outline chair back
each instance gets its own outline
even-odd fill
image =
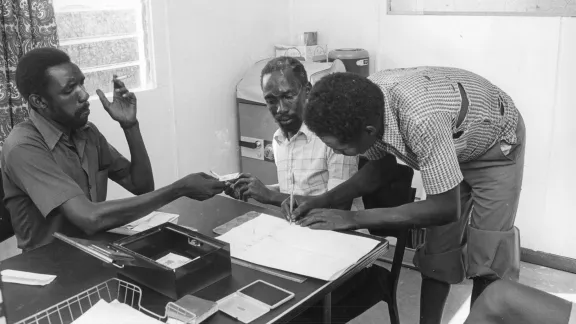
[[[12,224],[10,215],[4,204],[4,193],[2,177],[2,173],[0,171],[0,243],[10,238],[14,235],[14,232]]]
[[[407,166],[398,164],[395,157],[392,155],[388,155],[381,160],[375,161],[378,163],[384,168],[393,169],[387,171],[392,173],[391,178],[378,190],[362,197],[366,209],[396,207],[414,201],[414,191],[411,185],[414,173],[413,169]],[[359,168],[362,168],[368,161],[361,157],[359,164]],[[384,177],[390,177],[387,173]]]

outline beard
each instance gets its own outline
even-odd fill
[[[302,119],[296,116],[289,116],[284,115],[280,116],[275,116],[275,119],[281,130],[285,133],[294,133],[298,131],[301,127],[303,123]]]

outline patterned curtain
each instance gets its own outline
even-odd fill
[[[17,90],[15,76],[18,60],[23,54],[36,47],[58,47],[58,41],[55,17],[52,0],[1,0],[0,13],[0,149],[12,128],[17,124],[25,120],[28,116],[26,104]]]

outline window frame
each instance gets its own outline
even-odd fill
[[[123,5],[119,5],[112,7],[105,5],[100,5],[97,1],[93,1],[84,0],[87,7],[79,8],[74,8],[69,5],[57,6],[58,1],[54,0],[54,13],[56,17],[58,13],[67,12],[100,11],[117,11],[129,9],[136,9],[136,32],[120,35],[89,37],[80,37],[72,39],[60,40],[59,47],[77,44],[87,44],[120,39],[137,38],[139,60],[91,67],[85,67],[79,66],[83,73],[87,73],[103,71],[112,71],[116,69],[135,66],[139,66],[139,74],[140,84],[137,88],[129,89],[132,92],[139,92],[153,90],[157,87],[154,62],[153,49],[151,8],[151,0],[139,0],[134,2],[139,4],[135,8],[134,4]],[[90,100],[97,99],[97,96],[91,96],[96,93],[90,93],[91,97]],[[110,91],[104,94],[108,96],[113,93]],[[58,26],[58,20],[56,22]]]

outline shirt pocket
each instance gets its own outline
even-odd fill
[[[96,197],[97,201],[95,202],[100,202],[105,201],[107,196],[108,174],[108,169],[103,169],[105,170],[98,171],[96,174]]]

